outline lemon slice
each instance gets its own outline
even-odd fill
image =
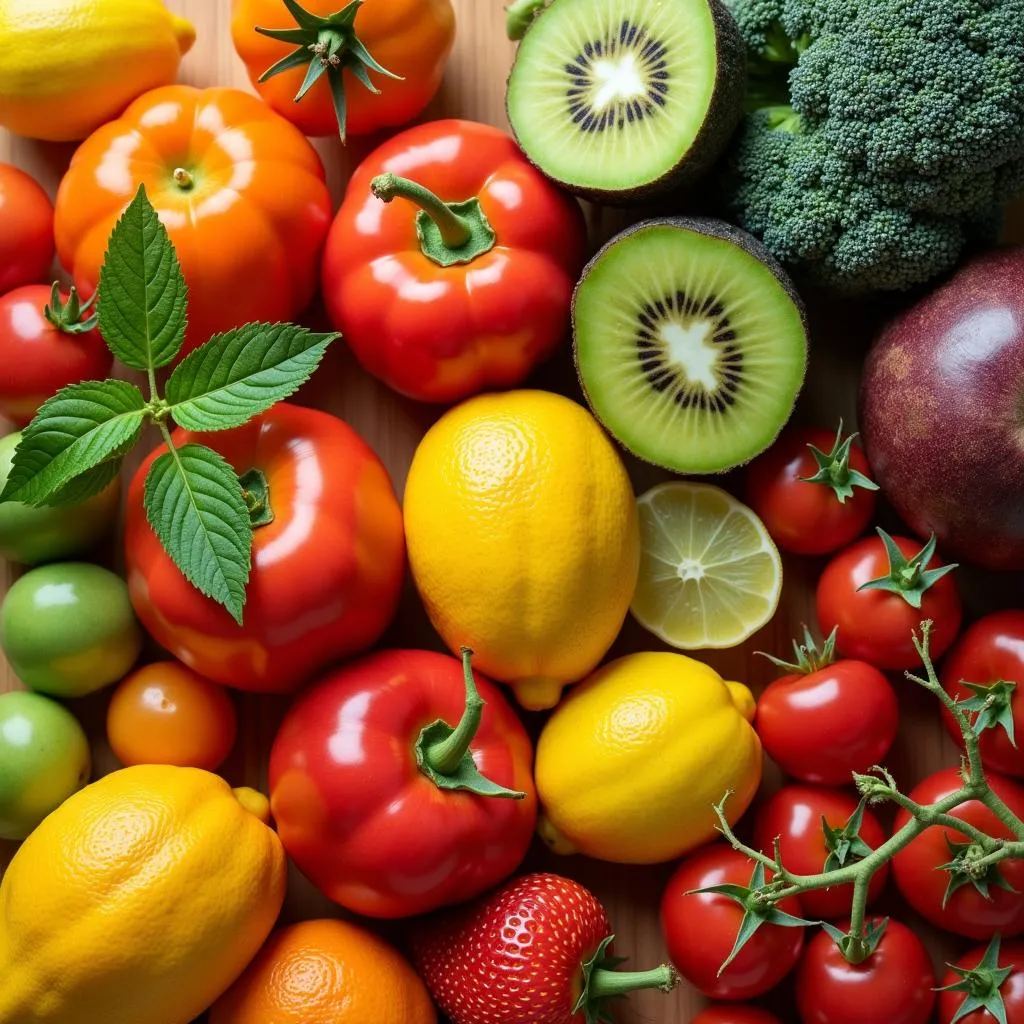
[[[782,587],[782,567],[779,553],[760,519],[751,510],[724,491],[712,485],[675,481],[653,487],[638,499],[642,554],[638,583],[631,605],[632,614],[646,629],[677,649],[731,648],[743,642],[771,619],[778,605]]]

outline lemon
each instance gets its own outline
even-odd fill
[[[0,0],[0,125],[19,135],[51,141],[81,140],[103,124],[117,117],[136,97],[153,88],[174,83],[182,55],[190,49],[196,38],[193,24],[169,12],[160,0]]]
[[[638,585],[631,604],[632,614],[646,629],[677,649],[727,648],[740,644],[769,621],[778,607],[782,586],[782,567],[779,553],[759,518],[747,507],[716,486],[684,482],[669,482],[652,488],[638,499],[642,554]]]
[[[255,790],[232,790],[221,777],[196,769],[165,766],[136,766],[117,771],[78,792],[50,814],[18,850],[0,884],[0,1023],[10,1024],[186,1024],[211,1004],[241,973],[270,933],[283,903],[286,886],[286,857],[279,838],[269,826],[269,802]]]
[[[555,706],[565,685],[578,681],[597,665],[615,639],[626,616],[637,578],[639,545],[636,504],[629,478],[614,446],[587,409],[564,397],[536,389],[477,396],[449,411],[426,433],[414,456],[406,484],[404,511],[409,559],[413,577],[434,626],[453,652],[465,645],[474,651],[474,665],[484,674],[511,685],[520,703],[534,711]]]
[[[660,651],[632,654],[609,662],[572,690],[546,722],[537,743],[535,777],[542,810],[538,834],[558,854],[578,853],[617,863],[648,864],[674,859],[715,837],[717,818],[713,807],[731,792],[724,809],[730,823],[735,823],[754,799],[762,774],[762,747],[751,724],[756,706],[750,690],[740,683],[724,681],[711,667],[680,653]]]

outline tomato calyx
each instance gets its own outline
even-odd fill
[[[255,528],[267,525],[273,522],[275,517],[270,501],[269,486],[265,475],[261,469],[253,468],[239,478],[242,489],[243,498],[249,513],[251,526]]]
[[[925,592],[942,578],[957,567],[956,562],[933,569],[926,568],[936,550],[936,538],[933,534],[925,545],[914,555],[908,558],[902,553],[891,536],[879,527],[876,531],[883,543],[889,562],[889,574],[861,585],[858,591],[874,589],[891,592],[901,597],[913,608],[920,609]]]
[[[946,965],[959,976],[960,980],[937,990],[965,992],[965,998],[949,1023],[954,1024],[977,1010],[986,1011],[1000,1024],[1007,1024],[1007,1016],[1001,988],[1013,972],[1014,967],[1003,967],[999,966],[1000,938],[998,934],[993,937],[980,962],[973,968],[962,968],[954,964]]]
[[[526,793],[506,788],[485,777],[478,769],[472,756],[471,745],[480,727],[485,702],[478,692],[471,665],[472,651],[464,646],[461,650],[466,691],[465,709],[458,725],[454,728],[441,718],[422,729],[415,744],[415,754],[418,767],[439,789],[468,791],[482,796],[520,800],[525,799]]]
[[[888,927],[889,918],[869,920],[864,926],[862,934],[857,934],[852,930],[846,933],[828,922],[822,922],[822,929],[832,938],[843,957],[853,965],[861,964],[875,953]]]
[[[729,954],[717,971],[719,977],[760,928],[765,924],[786,927],[812,927],[816,922],[805,920],[780,910],[775,904],[777,891],[783,883],[779,881],[766,883],[765,865],[757,861],[750,882],[747,886],[730,883],[722,884],[689,891],[684,895],[709,894],[722,895],[738,904],[744,911],[734,944]]]
[[[803,644],[793,639],[794,661],[788,662],[765,652],[756,652],[765,657],[775,665],[790,674],[808,675],[827,667],[835,662],[835,653],[838,631],[837,625],[820,646],[806,625],[803,625]]]
[[[497,237],[481,206],[479,199],[475,197],[455,203],[446,203],[424,186],[410,179],[388,173],[376,176],[369,185],[375,197],[386,203],[402,198],[420,207],[416,220],[417,235],[421,250],[428,259],[442,267],[469,264],[492,249],[496,243]]]
[[[657,989],[669,993],[679,982],[679,975],[670,965],[663,965],[644,972],[620,972],[616,968],[628,959],[609,955],[608,950],[614,939],[612,935],[604,938],[593,955],[582,964],[582,979],[581,992],[572,1009],[572,1015],[583,1013],[586,1024],[614,1024],[614,1020],[607,1007],[607,1001],[641,989]]]
[[[297,48],[265,71],[259,78],[260,83],[285,71],[307,66],[306,76],[294,99],[297,104],[321,77],[326,76],[330,87],[341,139],[345,141],[347,109],[343,72],[348,69],[371,93],[379,94],[380,90],[370,80],[368,72],[372,71],[396,80],[401,80],[401,76],[393,74],[376,61],[357,36],[353,23],[364,0],[353,0],[340,10],[325,17],[307,11],[295,0],[281,0],[296,22],[296,27],[289,29],[271,29],[255,26],[256,32],[282,42],[297,44]]]
[[[853,442],[858,435],[854,433],[843,439],[843,423],[840,419],[835,441],[831,450],[827,454],[812,444],[807,445],[818,466],[818,471],[813,476],[798,478],[803,482],[820,484],[831,488],[841,504],[845,504],[846,500],[854,496],[856,487],[871,491],[879,491],[879,486],[867,476],[850,467],[850,455]]]
[[[957,701],[959,708],[967,713],[973,713],[972,728],[975,735],[980,736],[985,730],[1001,728],[1005,731],[1012,746],[1016,749],[1015,728],[1012,707],[1012,699],[1018,685],[1012,681],[999,679],[990,684],[972,683],[962,679],[960,685],[970,690],[973,696]]]
[[[988,852],[979,844],[973,841],[957,842],[949,838],[948,833],[945,837],[952,859],[948,862],[938,866],[937,870],[946,871],[950,876],[941,906],[945,907],[953,894],[965,885],[972,885],[986,901],[991,898],[990,890],[994,887],[1013,893],[1018,892],[1006,879],[999,869],[998,863],[990,860],[986,863]]]
[[[837,829],[832,827],[822,814],[821,825],[828,852],[823,871],[835,870],[862,860],[871,855],[874,851],[861,837],[860,833],[863,823],[866,802],[863,798],[855,811],[844,825]]]
[[[89,300],[82,302],[75,286],[70,286],[67,302],[62,299],[59,282],[54,281],[51,290],[50,301],[43,307],[43,316],[51,325],[61,332],[73,335],[89,333],[98,326],[98,313],[93,307],[97,292]]]

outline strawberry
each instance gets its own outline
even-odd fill
[[[606,1009],[607,1000],[641,988],[673,989],[679,978],[669,965],[640,973],[616,972],[614,967],[623,960],[610,956],[612,938],[607,915],[595,895],[574,881],[548,872],[514,878],[479,899],[421,921],[412,936],[412,957],[435,1002],[454,1024],[600,1024],[611,1020]]]

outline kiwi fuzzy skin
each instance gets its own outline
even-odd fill
[[[527,160],[543,174],[577,196],[595,203],[616,206],[636,206],[690,185],[706,174],[722,155],[743,117],[747,83],[747,49],[734,18],[721,0],[703,0],[711,15],[715,30],[716,46],[716,78],[709,107],[699,131],[690,147],[676,165],[659,178],[633,188],[617,189],[599,189],[552,177],[523,147],[513,125],[508,102],[511,71],[506,81],[505,100],[506,115],[513,135]],[[551,8],[562,0],[555,1],[535,18],[524,35],[524,41]]]
[[[715,218],[699,217],[664,217],[646,219],[621,231],[602,246],[586,265],[574,290],[571,305],[573,360],[579,385],[590,410],[595,417],[623,449],[642,461],[680,475],[698,475],[681,473],[677,468],[651,458],[622,441],[601,417],[594,404],[580,370],[576,309],[579,290],[592,268],[603,256],[605,252],[632,235],[652,228],[667,227],[684,230],[732,243],[766,266],[795,305],[801,319],[804,347],[804,369],[798,395],[806,378],[809,344],[809,323],[805,305],[784,268],[768,251],[758,239],[732,224]],[[773,444],[785,426],[785,421],[759,451],[753,452],[747,460],[702,472],[701,476],[723,474],[747,464]]]

